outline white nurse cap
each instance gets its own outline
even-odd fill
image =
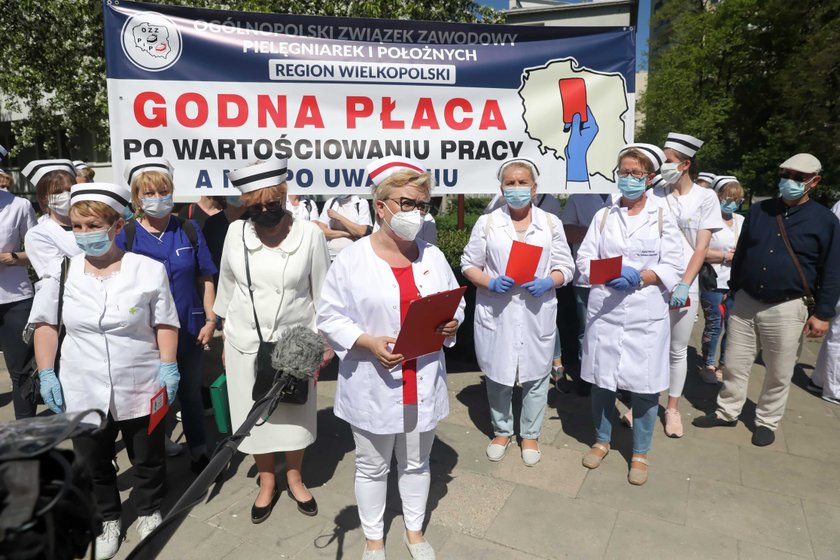
[[[408,171],[420,174],[427,173],[422,163],[400,156],[387,156],[373,161],[366,166],[366,171],[372,183],[377,187],[386,179],[395,173],[401,171]]]
[[[701,148],[704,143],[703,141],[692,136],[680,133],[670,132],[666,138],[665,147],[672,149],[688,157],[694,157],[697,151]]]
[[[244,194],[261,189],[278,185],[287,181],[287,159],[274,159],[260,162],[229,172],[228,177],[230,183]]]
[[[63,171],[75,178],[76,174],[76,170],[72,163],[69,159],[49,159],[47,160],[34,160],[27,164],[21,172],[33,186],[37,186],[40,180],[48,173],[52,171]]]
[[[82,183],[72,185],[70,193],[71,206],[77,202],[86,201],[91,201],[100,202],[106,204],[122,215],[123,211],[128,205],[131,198],[131,192],[127,187],[109,183]]]

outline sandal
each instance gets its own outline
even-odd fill
[[[632,409],[629,409],[626,413],[622,414],[619,418],[620,423],[624,426],[632,429],[633,425]]]
[[[649,465],[647,459],[642,457],[632,456],[630,463],[631,467],[628,474],[628,480],[630,484],[638,486],[645,484],[648,478],[648,473],[647,469],[641,469],[633,468],[633,463],[640,463],[645,465]]]
[[[599,443],[595,443],[587,454],[584,455],[582,462],[583,466],[589,469],[593,469],[597,468],[608,454],[611,448]],[[592,450],[597,449],[604,452],[602,456],[597,455]]]

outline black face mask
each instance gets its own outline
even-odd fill
[[[285,214],[285,209],[281,207],[275,210],[266,210],[252,215],[251,218],[254,224],[262,228],[270,229],[277,226],[282,220]]]

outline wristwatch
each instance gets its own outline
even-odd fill
[[[643,289],[646,285],[646,284],[644,280],[640,274],[640,279],[639,283],[637,287],[639,289]]]

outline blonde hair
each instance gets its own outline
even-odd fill
[[[636,160],[644,169],[646,174],[650,174],[655,172],[652,161],[640,150],[635,148],[631,148],[621,153],[618,159],[618,166],[620,167],[622,159],[631,158]]]
[[[123,216],[106,203],[97,201],[84,200],[74,203],[71,207],[70,212],[76,214],[81,217],[100,218],[110,225],[114,224]]]
[[[733,181],[728,183],[720,189],[719,194],[719,198],[722,200],[726,198],[738,199],[744,197],[744,190],[741,184],[737,181]]]
[[[165,187],[170,194],[174,194],[174,186],[169,175],[158,171],[146,171],[136,175],[133,179],[131,184],[132,200],[133,205],[138,211],[138,213],[142,213],[141,192],[145,186],[149,185],[153,186],[158,190]]]
[[[77,170],[76,177],[84,179],[84,182],[92,182],[95,176],[95,172],[92,168],[88,167],[84,167],[84,168]]]
[[[534,170],[531,165],[522,161],[515,161],[506,165],[505,164],[500,181],[503,185],[505,175],[509,170],[518,168],[527,170],[530,176],[533,183],[537,184],[537,179],[534,175]]]
[[[286,181],[276,185],[262,188],[241,195],[240,200],[244,206],[251,206],[259,204],[267,204],[274,201],[279,197],[285,201],[285,197],[287,193],[288,189]]]
[[[49,196],[69,191],[72,185],[75,184],[75,176],[64,170],[54,170],[46,173],[38,182],[36,186],[36,198],[42,213],[49,213]]]
[[[395,172],[384,180],[379,185],[374,187],[373,194],[374,212],[378,224],[380,220],[375,210],[375,204],[377,201],[384,200],[391,197],[392,192],[396,189],[407,187],[413,187],[425,192],[426,196],[430,198],[432,190],[434,186],[434,182],[430,173],[426,172],[418,174],[416,171],[403,170]]]

